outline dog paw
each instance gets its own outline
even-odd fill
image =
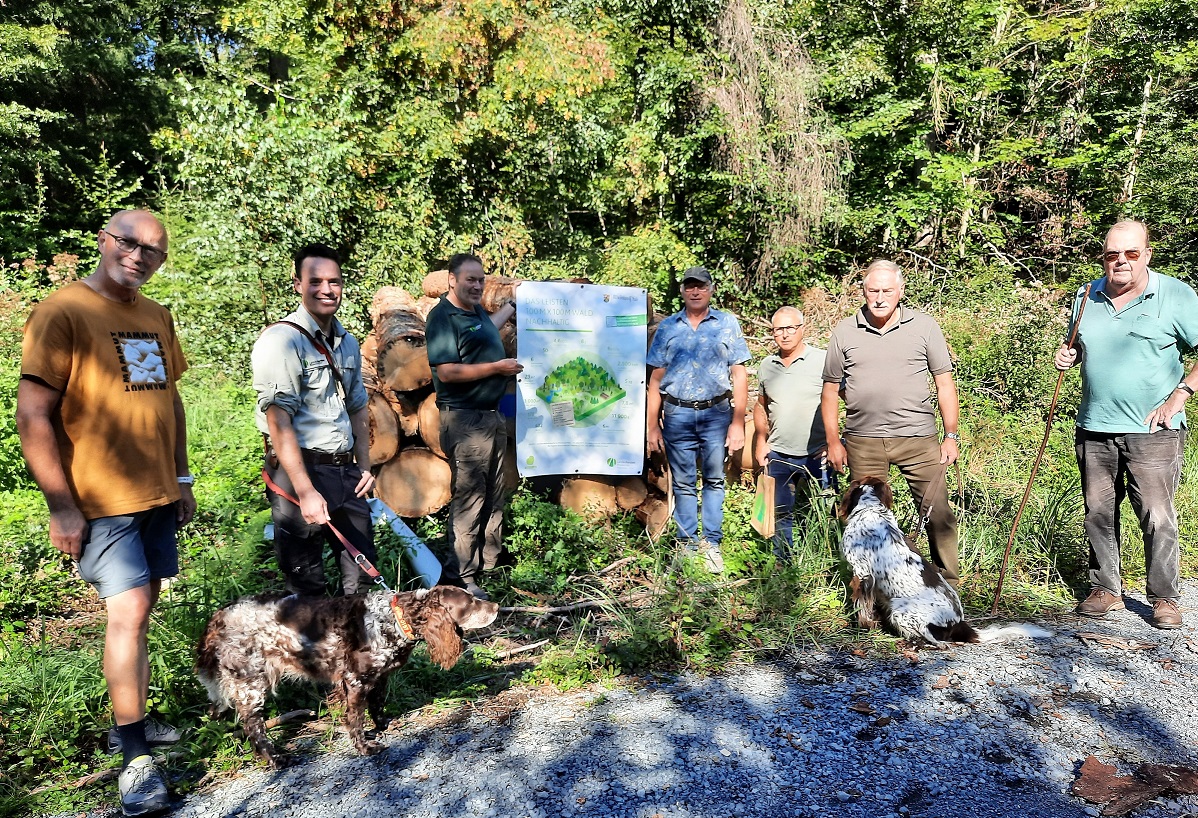
[[[279,753],[273,753],[264,757],[264,759],[272,770],[282,770],[292,766],[295,762],[291,756]]]
[[[376,754],[385,749],[385,745],[383,743],[376,741],[363,741],[357,748],[359,754],[364,756]]]

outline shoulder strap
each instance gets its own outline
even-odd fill
[[[345,395],[345,388],[341,374],[332,357],[331,350],[322,343],[311,333],[300,324],[286,320],[281,320],[265,328],[281,324],[294,328],[307,338],[312,344],[326,359],[334,376],[338,391],[344,401]]]

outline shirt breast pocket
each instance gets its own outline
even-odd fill
[[[320,359],[307,363],[303,370],[303,385],[304,393],[301,397],[310,408],[316,409],[319,414],[326,415],[330,414],[329,403],[332,391],[332,374],[327,360]]]

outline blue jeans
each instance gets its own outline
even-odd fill
[[[773,540],[775,554],[780,560],[788,561],[793,544],[794,507],[797,493],[810,480],[816,480],[820,489],[827,489],[833,485],[836,473],[828,469],[826,457],[823,453],[807,456],[798,456],[772,451],[767,460],[766,473],[775,479],[775,532]]]
[[[674,514],[679,540],[690,544],[698,540],[699,505],[696,487],[698,472],[702,473],[702,540],[718,545],[722,538],[723,503],[724,493],[725,443],[732,416],[731,403],[724,401],[716,406],[700,410],[690,409],[664,402],[662,432],[666,455],[671,469],[675,507]]]

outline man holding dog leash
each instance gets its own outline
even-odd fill
[[[1076,611],[1095,618],[1125,608],[1120,575],[1120,504],[1127,495],[1140,524],[1144,540],[1147,597],[1153,606],[1152,625],[1166,630],[1182,626],[1178,588],[1180,549],[1174,496],[1180,481],[1186,432],[1184,405],[1198,386],[1197,366],[1186,373],[1181,358],[1182,350],[1198,347],[1198,294],[1187,284],[1149,269],[1152,253],[1147,227],[1139,221],[1120,221],[1107,232],[1101,259],[1104,275],[1079,293],[1073,316],[1081,314],[1075,347],[1061,346],[1053,361],[1060,371],[1081,363],[1082,397],[1077,416],[1075,446],[1085,505],[1085,528],[1090,547],[1090,593]],[[1083,291],[1091,308],[1081,313]]]
[[[904,294],[903,273],[896,263],[877,259],[867,267],[861,280],[865,302],[859,312],[841,321],[832,331],[824,369],[821,408],[827,437],[829,465],[842,472],[847,464],[853,480],[869,475],[886,478],[892,465],[898,466],[922,515],[930,504],[927,528],[931,558],[945,579],[955,587],[959,581],[957,523],[949,502],[944,470],[959,457],[959,405],[948,345],[939,326],[930,316],[900,304]],[[943,442],[939,438],[928,376],[933,381],[944,430]],[[847,409],[843,444],[839,435],[839,401],[842,388]]]
[[[345,596],[367,589],[370,579],[354,558],[323,526],[331,521],[370,562],[376,562],[371,515],[365,497],[375,483],[369,467],[368,397],[362,381],[360,346],[335,317],[342,301],[344,283],[338,252],[324,244],[309,244],[299,249],[294,256],[293,290],[301,296],[300,306],[283,320],[265,328],[252,350],[253,385],[257,393],[257,426],[267,439],[266,475],[283,491],[299,500],[299,505],[268,487],[274,525],[274,549],[289,592],[317,596],[327,593],[322,548],[326,538],[338,556]]]
[[[75,561],[81,577],[95,587],[107,610],[103,667],[116,725],[109,733],[108,750],[124,754],[118,785],[124,815],[160,813],[170,805],[165,780],[150,754],[150,745],[178,742],[178,730],[146,717],[150,670],[147,636],[150,615],[165,579],[178,573],[176,529],[188,523],[197,511],[188,464],[185,413],[176,383],[187,367],[169,311],[138,292],[167,259],[167,234],[161,222],[147,211],[127,210],[116,213],[97,236],[100,261],[94,273],[57,291],[34,309],[25,326],[16,418],[25,460],[50,509],[50,542]]]

